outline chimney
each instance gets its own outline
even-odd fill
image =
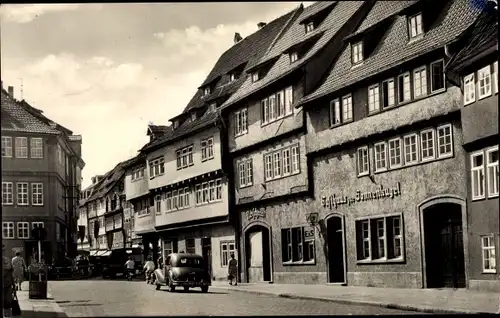
[[[234,44],[236,44],[242,40],[242,38],[240,34],[239,33],[235,33],[234,40]]]
[[[14,87],[12,86],[8,86],[8,92],[11,97],[14,97]]]
[[[259,29],[263,28],[267,23],[263,22],[260,22],[257,24],[258,28]]]

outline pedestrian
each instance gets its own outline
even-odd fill
[[[129,281],[130,280],[131,280],[134,273],[135,267],[135,262],[131,256],[130,256],[126,263],[125,262],[126,273]]]
[[[13,273],[15,286],[15,290],[17,290],[21,291],[22,289],[21,285],[24,279],[24,274],[26,270],[26,264],[24,258],[22,257],[20,252],[16,252],[16,256],[12,259]]]
[[[3,317],[12,317],[12,306],[15,292],[14,287],[14,279],[12,262],[10,258],[5,256],[6,252],[6,248],[4,244],[2,244],[3,276]]]
[[[148,258],[144,266],[144,270],[146,271],[146,282],[149,283],[152,281],[151,278],[152,273],[154,272],[155,266],[151,256],[148,256]]]
[[[237,268],[238,264],[236,259],[234,253],[231,253],[230,257],[231,257],[228,264],[228,274],[229,284],[232,285],[234,278],[234,285],[237,286],[237,275],[238,270]]]
[[[161,254],[160,253],[158,260],[158,268],[162,269],[163,267],[163,258]]]

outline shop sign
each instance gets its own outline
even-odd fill
[[[323,195],[322,199],[322,203],[323,207],[332,209],[333,208],[337,208],[342,205],[346,205],[350,206],[358,202],[361,202],[377,200],[388,198],[394,199],[393,198],[401,195],[400,182],[398,182],[395,187],[389,188],[384,188],[381,184],[376,190],[368,192],[362,192],[359,190],[357,190],[355,196],[337,196],[334,194],[328,197]]]
[[[264,208],[258,208],[260,209],[254,208],[250,210],[245,212],[246,213],[246,217],[249,222],[252,221],[260,219],[265,219],[266,217],[266,212]]]

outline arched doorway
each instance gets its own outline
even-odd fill
[[[245,231],[245,236],[246,276],[248,282],[255,282],[270,281],[272,280],[271,273],[272,260],[271,249],[271,242],[270,229],[260,224],[257,224],[252,226]]]
[[[328,259],[328,282],[331,283],[346,284],[346,264],[345,245],[344,222],[343,216],[339,215],[332,215],[326,219],[327,233]]]
[[[425,276],[425,287],[430,288],[466,288],[466,271],[464,235],[464,214],[465,206],[459,200],[455,199],[444,198],[425,204],[420,208],[421,214],[423,261],[423,273]]]

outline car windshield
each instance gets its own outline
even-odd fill
[[[180,257],[177,263],[177,267],[195,267],[200,268],[202,265],[202,259],[196,258]]]

